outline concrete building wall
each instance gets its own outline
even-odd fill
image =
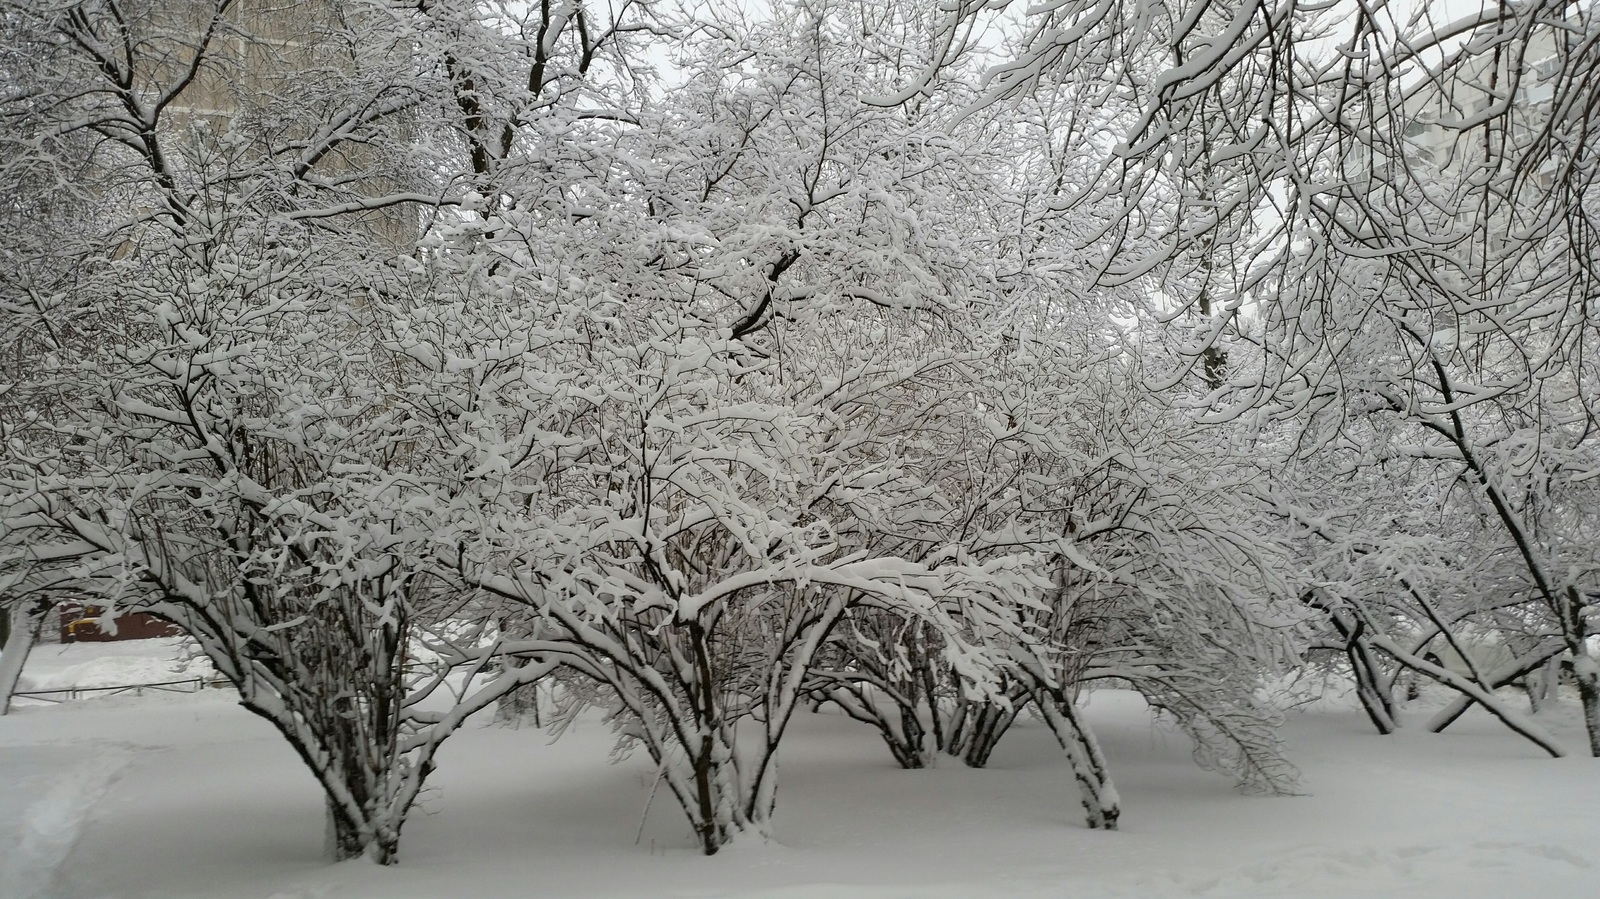
[[[1537,29],[1526,43],[1504,43],[1498,51],[1483,51],[1437,78],[1413,83],[1400,106],[1401,122],[1409,154],[1414,161],[1425,163],[1447,176],[1477,167],[1491,154],[1506,158],[1526,146],[1549,119],[1554,77],[1559,73],[1563,50],[1553,29]],[[1485,118],[1505,114],[1511,126],[1489,134],[1482,125]]]
[[[221,140],[244,141],[255,155],[272,152],[286,169],[314,131],[339,118],[364,99],[363,87],[384,88],[371,70],[385,66],[386,46],[378,29],[373,40],[363,40],[363,16],[376,28],[372,7],[341,0],[138,0],[130,21],[142,64],[135,67],[138,89],[152,101],[181,86],[163,116],[163,142],[191,172],[202,165],[222,165]],[[394,158],[358,141],[346,141],[319,159],[311,172],[331,193],[342,190],[359,197],[379,197],[404,189],[404,173]],[[404,207],[349,215],[371,236],[385,239],[395,249],[402,250],[418,232],[416,217]]]

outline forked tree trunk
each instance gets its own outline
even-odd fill
[[[1549,677],[1559,678],[1559,663],[1556,657],[1562,652],[1562,647],[1553,647],[1523,655],[1487,676],[1487,689],[1491,691],[1507,685],[1522,677],[1527,676],[1528,694],[1532,711],[1537,713],[1549,690],[1556,682]],[[1437,713],[1426,726],[1430,732],[1440,733],[1477,703],[1473,697],[1463,693],[1454,699]]]
[[[1347,656],[1351,664],[1358,698],[1369,719],[1380,734],[1386,735],[1395,733],[1399,729],[1398,719],[1394,705],[1392,680],[1380,668],[1369,645],[1363,640],[1352,640],[1347,647]]]
[[[397,839],[376,839],[369,836],[370,828],[365,829],[354,821],[329,798],[326,805],[326,824],[324,854],[329,862],[338,862],[367,857],[376,863],[385,865],[394,863],[397,851]]]
[[[1014,722],[1017,716],[1033,698],[1029,690],[1014,680],[1006,686],[1003,702],[966,699],[957,685],[952,715],[943,729],[942,751],[962,759],[969,767],[980,768],[985,767],[995,747]]]
[[[831,701],[853,719],[871,725],[883,740],[898,765],[905,769],[920,769],[928,767],[927,732],[918,716],[916,707],[902,696],[887,695],[895,710],[885,712],[859,684],[842,683],[825,691],[816,691],[827,701]]]
[[[1567,753],[1543,728],[1508,708],[1493,695],[1480,686],[1440,665],[1434,664],[1403,650],[1387,637],[1378,637],[1371,642],[1374,647],[1388,655],[1401,665],[1453,688],[1470,697],[1512,730],[1535,744],[1554,757],[1562,757]]]
[[[431,762],[423,758],[421,770],[413,770],[412,763],[396,759],[392,738],[384,744],[356,748],[348,738],[360,730],[354,726],[346,733],[333,734],[342,722],[333,723],[275,702],[253,702],[247,697],[243,706],[271,722],[287,738],[323,788],[325,805],[324,854],[330,863],[363,858],[383,866],[397,862],[401,827],[412,800],[431,769]]]
[[[353,589],[279,612],[283,616],[304,609],[288,627],[251,629],[244,634],[214,625],[226,617],[202,615],[186,605],[174,604],[159,609],[197,639],[218,670],[236,686],[243,707],[268,721],[283,735],[323,788],[325,804],[324,850],[330,862],[361,858],[383,865],[395,864],[405,815],[432,769],[431,755],[443,737],[418,742],[408,751],[404,729],[406,689],[404,658],[408,625],[402,611],[383,618]]]
[[[1338,608],[1329,610],[1330,620],[1345,642],[1345,653],[1350,664],[1358,698],[1369,719],[1380,734],[1387,735],[1395,733],[1399,728],[1399,721],[1393,695],[1394,679],[1384,671],[1377,659],[1365,621],[1362,617]]]
[[[1007,707],[997,703],[958,701],[969,704],[969,708],[959,715],[957,725],[950,728],[950,741],[946,751],[957,756],[969,767],[978,768],[985,767],[995,747],[1014,722],[1018,713],[1026,706],[1029,700],[1025,695],[1014,699]]]
[[[701,731],[690,747],[672,747],[676,750],[688,749],[682,756],[663,757],[660,746],[648,744],[653,760],[660,768],[663,778],[688,819],[700,851],[706,855],[714,855],[741,834],[752,833],[768,836],[769,810],[763,803],[746,801],[751,798],[740,776],[738,758],[725,733],[718,729]]]

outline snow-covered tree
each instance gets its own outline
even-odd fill
[[[319,2],[299,17],[255,0],[139,4],[95,0],[61,7],[5,4],[0,72],[17,74],[0,103],[0,310],[0,601],[23,625],[60,595],[157,612],[181,624],[305,760],[327,795],[333,856],[394,861],[402,824],[445,739],[475,712],[544,683],[570,712],[594,706],[655,763],[707,852],[772,827],[780,745],[799,708],[830,701],[877,728],[901,765],[924,766],[941,750],[981,765],[1019,713],[1038,713],[1063,745],[1091,826],[1113,828],[1122,812],[1105,758],[1074,701],[1097,681],[1131,685],[1193,736],[1202,761],[1268,790],[1291,782],[1258,688],[1295,654],[1294,635],[1345,660],[1378,727],[1392,727],[1398,669],[1439,680],[1475,701],[1557,752],[1492,691],[1560,654],[1575,672],[1600,753],[1600,675],[1591,656],[1595,536],[1590,103],[1594,27],[1587,12],[1552,2],[1506,6],[1448,28],[1290,3],[1064,2],[1038,8],[796,0],[751,15],[710,6],[676,19],[661,5]],[[1517,647],[1505,670],[1450,671],[1427,654],[1487,633]],[[1342,54],[1319,56],[1339,27]]]
[[[1198,366],[1213,389],[1206,401],[1212,421],[1299,422],[1295,451],[1308,461],[1360,435],[1364,417],[1399,430],[1401,455],[1460,480],[1494,527],[1481,529],[1477,554],[1514,560],[1516,593],[1563,643],[1583,700],[1592,750],[1600,752],[1600,691],[1594,679],[1591,532],[1592,333],[1585,325],[1594,268],[1592,107],[1595,21],[1591,10],[1566,2],[1486,5],[1446,21],[1435,7],[1368,9],[1344,4],[1150,2],[1067,2],[1021,12],[1025,32],[1008,59],[990,69],[981,108],[1048,91],[1070,90],[1085,106],[1110,105],[1127,113],[1102,146],[1100,185],[1077,199],[1115,196],[1124,206],[1104,232],[1116,254],[1103,269],[1108,282],[1159,277],[1172,303],[1201,316],[1165,316],[1185,331],[1173,385]],[[954,43],[985,17],[1006,14],[992,5],[954,7],[942,32]],[[947,61],[934,53],[923,77],[890,101],[904,99]],[[1486,615],[1502,605],[1486,595]]]
[[[394,404],[406,374],[382,348],[381,297],[409,290],[392,254],[417,232],[418,181],[398,164],[425,93],[416,58],[392,52],[405,30],[364,5],[320,7],[292,23],[320,38],[311,44],[277,44],[285,12],[248,4],[126,5],[111,1],[58,8],[7,6],[6,22],[38,56],[27,89],[7,97],[3,113],[17,153],[4,165],[8,177],[36,182],[52,171],[92,214],[32,202],[18,209],[6,252],[22,262],[4,283],[8,328],[3,511],[5,589],[23,601],[69,589],[105,607],[153,610],[182,625],[238,688],[244,705],[276,725],[310,767],[328,796],[330,854],[392,862],[406,811],[428,773],[434,740],[412,739],[422,723],[409,716],[408,646],[443,582],[426,576],[429,489],[405,475],[416,451]]]
[[[453,568],[523,623],[483,653],[559,666],[593,684],[591,699],[610,708],[624,743],[648,751],[709,854],[742,832],[766,832],[775,794],[777,746],[805,696],[816,653],[850,614],[879,610],[918,621],[942,634],[940,656],[975,694],[992,689],[992,665],[971,635],[1014,628],[1012,613],[1043,585],[1036,555],[1026,551],[978,559],[925,522],[948,511],[920,468],[921,442],[937,431],[942,403],[966,409],[970,363],[984,352],[965,305],[971,278],[933,247],[946,201],[928,190],[959,158],[898,114],[861,106],[835,82],[836,35],[820,12],[801,8],[809,28],[796,40],[769,27],[742,44],[710,39],[677,104],[624,127],[596,123],[594,133],[617,147],[592,151],[590,168],[551,191],[546,171],[527,171],[496,185],[503,199],[441,248],[431,264],[438,277],[460,284],[460,302],[410,309],[400,350],[434,369],[441,385],[413,415],[469,422],[459,453],[472,478],[447,539],[461,548]]]

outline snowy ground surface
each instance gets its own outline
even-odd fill
[[[19,692],[53,691],[181,681],[214,677],[215,672],[210,663],[184,640],[174,638],[101,643],[39,644],[30,654],[18,687]],[[23,698],[17,701],[22,705],[41,705],[54,700]]]
[[[1357,711],[1326,706],[1294,714],[1286,731],[1308,795],[1283,798],[1243,797],[1190,762],[1185,738],[1153,720],[1136,696],[1115,692],[1094,693],[1086,711],[1106,746],[1126,806],[1121,833],[1083,829],[1066,768],[1046,731],[1030,725],[1002,741],[989,770],[971,771],[953,762],[929,771],[899,771],[868,729],[836,715],[807,715],[785,748],[775,844],[738,845],[713,859],[697,856],[681,814],[663,790],[642,820],[653,777],[643,756],[612,763],[610,733],[586,719],[554,745],[538,730],[471,725],[446,745],[432,788],[408,825],[399,867],[321,863],[322,814],[318,790],[287,744],[218,689],[192,694],[121,695],[57,705],[24,705],[0,723],[0,897],[175,897],[305,899],[332,897],[765,897],[769,899],[1016,897],[1387,897],[1469,899],[1600,895],[1600,763],[1588,758],[1550,760],[1482,715],[1466,718],[1446,733],[1376,737]],[[27,669],[35,685],[60,684],[69,671],[83,686],[133,674],[152,681],[181,676],[170,640],[41,648]],[[1575,752],[1582,746],[1571,703],[1541,717]]]

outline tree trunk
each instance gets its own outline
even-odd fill
[[[1042,690],[1036,701],[1048,725],[1069,758],[1086,815],[1086,825],[1092,829],[1116,830],[1120,815],[1120,800],[1110,777],[1103,754],[1088,727],[1079,717],[1073,704],[1059,690]]]
[[[958,695],[955,701],[955,710],[949,723],[943,730],[947,741],[940,748],[947,753],[961,758],[968,767],[984,768],[994,748],[1032,698],[1026,689],[1013,686],[1006,690],[1006,703],[969,700]]]
[[[1538,668],[1528,673],[1525,680],[1531,710],[1535,715],[1541,712],[1546,702],[1556,697],[1561,677],[1560,659],[1552,656]]]
[[[1356,692],[1364,710],[1378,732],[1385,735],[1394,733],[1398,728],[1398,717],[1393,694],[1395,679],[1384,672],[1376,657],[1364,615],[1348,601],[1334,600],[1313,590],[1302,595],[1301,601],[1309,607],[1324,612],[1343,644],[1343,648],[1349,662]]]
[[[1584,722],[1591,754],[1596,757],[1600,757],[1600,664],[1585,651],[1575,657],[1573,669],[1583,711]]]
[[[1542,727],[1507,708],[1491,694],[1478,685],[1440,666],[1402,650],[1389,637],[1378,637],[1371,642],[1373,646],[1387,654],[1401,665],[1451,687],[1470,697],[1515,732],[1537,745],[1553,757],[1564,757],[1565,751]]]
[[[1369,719],[1380,734],[1387,735],[1395,733],[1399,726],[1393,702],[1392,685],[1378,667],[1370,649],[1364,642],[1353,641],[1347,651],[1355,681],[1357,695]]]
[[[328,861],[335,863],[364,857],[380,865],[392,865],[397,861],[398,835],[385,836],[386,830],[371,826],[363,827],[346,813],[331,798],[326,801],[325,855]]]
[[[1600,757],[1600,663],[1588,652],[1589,634],[1585,603],[1576,586],[1569,583],[1564,591],[1563,630],[1568,650],[1572,657],[1572,671],[1579,693],[1591,756]]]
[[[1026,701],[1022,700],[1013,703],[1009,709],[993,704],[986,704],[978,716],[969,719],[977,722],[968,739],[968,744],[962,760],[970,767],[977,768],[985,767],[995,747],[1014,722],[1017,714]]]
[[[831,701],[853,719],[873,726],[888,748],[897,764],[906,769],[919,769],[927,767],[930,761],[926,748],[926,732],[914,707],[909,707],[902,702],[903,697],[890,697],[899,713],[893,716],[881,710],[861,685],[842,683],[825,693],[826,701]]]
[[[1378,662],[1367,633],[1366,622],[1362,617],[1335,609],[1330,611],[1330,617],[1336,629],[1345,640],[1347,657],[1351,665],[1357,695],[1364,710],[1378,732],[1384,735],[1394,734],[1399,727],[1393,695],[1393,679],[1386,674]]]
[[[1523,656],[1489,675],[1485,687],[1490,691],[1509,684],[1519,677],[1528,676],[1528,694],[1534,713],[1538,711],[1542,700],[1548,695],[1547,690],[1556,682],[1547,680],[1544,676],[1535,676],[1536,672],[1548,670],[1562,651],[1560,647],[1553,647]],[[1463,693],[1438,712],[1426,726],[1430,732],[1441,733],[1477,702],[1472,696]],[[1554,676],[1559,677],[1558,667]]]
[[[11,608],[7,617],[9,625],[3,648],[0,652],[0,716],[8,713],[12,697],[20,680],[23,666],[42,632],[45,620],[51,607],[51,603],[41,600],[19,602]]]

